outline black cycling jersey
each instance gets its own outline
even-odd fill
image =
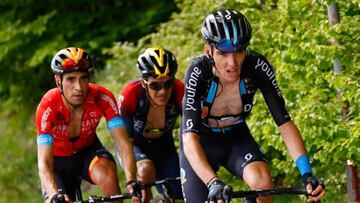
[[[234,123],[234,125],[244,121],[244,120],[249,114],[253,106],[253,98],[258,88],[260,89],[264,97],[268,107],[277,125],[279,126],[291,119],[285,107],[285,103],[275,77],[274,70],[265,57],[253,51],[247,51],[245,59],[242,65],[239,87],[243,108],[240,115],[230,115],[234,117],[240,116],[239,121]],[[212,73],[212,64],[209,58],[205,55],[200,55],[194,59],[188,68],[185,74],[185,92],[183,102],[183,116],[182,120],[183,132],[193,132],[197,134],[199,132],[201,125],[207,126],[207,119],[211,116],[207,115],[215,98],[216,91],[220,80]],[[208,108],[206,112],[204,107]],[[226,127],[220,130],[226,130]],[[215,131],[220,129],[214,129]]]

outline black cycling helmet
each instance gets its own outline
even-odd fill
[[[209,44],[224,52],[235,52],[243,50],[248,46],[251,38],[251,27],[249,22],[244,15],[239,12],[229,9],[219,9],[206,17],[203,23],[201,30],[202,35],[205,41]]]
[[[177,67],[178,67],[176,59],[174,55],[169,51],[165,49],[161,48],[148,48],[138,57],[137,62],[137,67],[139,70],[141,74],[142,78],[146,79],[147,77],[151,76],[157,79],[159,78],[166,77],[174,77],[177,71]]]
[[[62,74],[77,71],[90,71],[93,67],[93,63],[91,59],[90,61],[89,55],[84,49],[80,48],[73,47],[70,47],[59,50],[54,56],[51,63],[51,67],[54,74]]]

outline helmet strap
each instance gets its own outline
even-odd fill
[[[149,88],[147,84],[146,85],[144,81],[140,81],[142,82],[142,85],[145,89],[146,94],[152,106],[153,105],[155,107],[159,106],[152,100],[152,99],[148,91],[148,87]],[[142,78],[142,80],[146,80],[144,79]]]
[[[214,53],[214,47],[210,45],[209,44],[210,47],[210,51],[209,49],[210,53],[208,56],[210,60],[212,65],[215,69],[216,72],[217,69],[213,55]]]

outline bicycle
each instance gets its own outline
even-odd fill
[[[288,194],[297,195],[303,195],[307,196],[309,195],[305,187],[297,188],[291,188],[293,187],[285,188],[277,188],[271,189],[257,190],[241,191],[243,190],[237,191],[233,191],[231,186],[227,185],[226,185],[223,192],[224,198],[229,200],[224,201],[226,202],[224,203],[230,203],[232,198],[233,199],[238,198],[242,198],[244,203],[256,203],[256,198],[261,197],[275,195],[290,195]],[[312,202],[315,203],[320,203],[320,201],[315,201],[317,202]]]
[[[161,185],[163,189],[164,193],[163,194],[159,194],[153,198],[150,202],[151,203],[175,203],[175,199],[173,195],[172,186],[172,184],[178,181],[180,181],[181,178],[179,177],[175,177],[177,178],[167,178],[162,180],[156,181],[152,183],[144,184],[142,185],[142,189],[149,188],[149,187]]]
[[[88,198],[88,200],[83,200],[83,197],[80,185],[81,185],[81,181],[82,181],[80,177],[78,177],[76,181],[78,181],[78,184],[75,185],[78,185],[74,188],[75,192],[75,201],[74,199],[73,203],[93,203],[110,202],[119,200],[130,199],[132,198],[132,194],[130,193],[123,193],[115,195],[100,197],[102,196],[90,195]]]
[[[89,199],[87,200],[74,201],[73,203],[95,203],[106,202],[110,202],[118,200],[131,199],[133,195],[130,193],[124,193],[116,195],[102,197],[98,196],[92,196],[94,195],[89,196]]]

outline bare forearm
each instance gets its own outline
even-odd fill
[[[193,133],[184,133],[183,136],[184,153],[190,164],[195,172],[206,185],[209,181],[209,180],[213,179],[216,174],[208,163],[206,155],[203,150],[200,144],[199,140],[198,135],[197,135]]]
[[[136,170],[137,172],[136,166],[136,162],[135,157],[133,151],[133,146],[129,138],[125,127],[122,127],[114,129],[111,131],[113,138],[116,147],[119,152],[126,179],[127,181],[132,180],[136,180]]]
[[[288,121],[288,122],[284,124],[279,127],[281,134],[284,140],[286,146],[290,154],[290,155],[294,161],[300,156],[306,154],[307,154],[302,138],[298,129],[294,124],[292,121]]]
[[[53,169],[52,164],[48,163],[39,163],[39,175],[41,183],[49,197],[51,197],[55,194],[58,193],[58,189],[56,184]]]
[[[125,175],[127,181],[132,180],[136,180],[136,162],[134,154],[132,149],[132,145],[130,141],[127,141],[129,142],[123,144],[119,150]]]

